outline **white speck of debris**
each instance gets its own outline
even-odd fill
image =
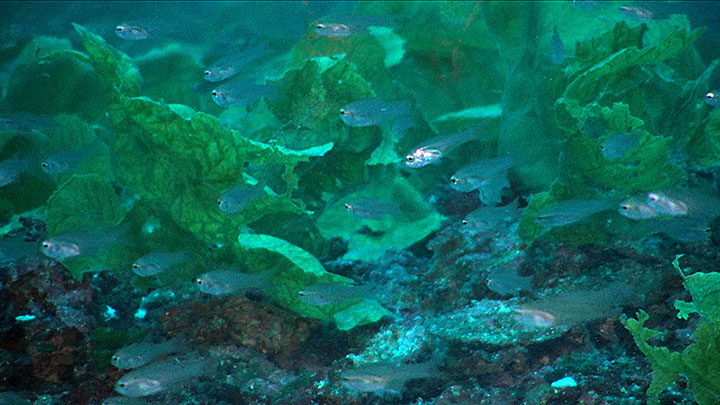
[[[33,315],[21,315],[15,317],[15,320],[19,322],[25,322],[33,320],[37,317]]]
[[[577,382],[572,377],[568,376],[555,381],[550,386],[557,389],[561,389],[573,387],[577,386]]]
[[[135,314],[134,317],[138,319],[144,319],[147,313],[147,312],[145,309],[141,308],[139,308]]]
[[[106,305],[106,309],[104,313],[103,312],[103,316],[106,321],[111,319],[116,318],[116,310],[108,305]]]

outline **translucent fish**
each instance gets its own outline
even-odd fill
[[[657,217],[658,214],[647,202],[636,197],[633,197],[620,203],[618,210],[620,214],[628,218],[637,220]]]
[[[716,107],[720,106],[720,90],[714,90],[716,91],[709,92],[705,94],[704,98],[704,102],[709,105],[713,107]]]
[[[363,364],[355,369],[346,370],[341,373],[341,383],[346,389],[359,392],[367,392],[382,393],[386,392],[401,393],[406,382],[412,379],[430,377],[436,374],[436,364],[432,362],[412,364],[403,364],[399,365],[385,362]]]
[[[555,204],[538,212],[535,221],[541,225],[551,227],[568,225],[579,221],[591,215],[609,208],[611,203],[608,199],[598,199],[596,200],[572,200],[562,201]]]
[[[358,286],[348,284],[340,282],[330,282],[328,283],[319,283],[308,286],[298,292],[298,298],[306,304],[319,306],[341,304],[353,300],[358,300],[366,298],[372,294],[374,287],[369,284]]]
[[[223,193],[218,200],[218,206],[221,211],[230,214],[237,213],[246,207],[256,199],[265,194],[263,182],[254,185],[244,184],[239,185],[232,188]]]
[[[650,234],[658,233],[662,233],[675,240],[682,242],[704,242],[710,238],[712,231],[707,220],[701,218],[683,217],[672,217],[674,218],[652,220],[647,222]]]
[[[471,163],[458,170],[450,179],[451,187],[457,191],[468,192],[475,190],[479,190],[479,197],[482,202],[487,205],[497,204],[501,202],[501,189],[511,186],[507,178],[506,170],[514,166],[517,162],[511,155],[504,155],[495,158],[482,160]]]
[[[370,98],[356,101],[348,104],[340,109],[340,118],[346,124],[352,127],[359,127],[376,126],[391,121],[400,117],[405,117],[412,116],[412,104],[408,101],[389,102],[378,98]]]
[[[687,215],[688,213],[688,207],[686,203],[678,198],[672,197],[662,192],[656,192],[658,191],[648,193],[647,198],[647,204],[656,212],[660,215],[678,216]]]
[[[332,19],[327,19],[327,21],[319,22],[314,25],[314,32],[320,36],[331,38],[343,38],[367,32],[369,26],[388,26],[390,21],[386,18],[378,17],[356,16],[339,16]]]
[[[244,105],[250,104],[259,99],[274,94],[278,89],[272,85],[261,85],[253,83],[250,79],[244,78],[236,78],[226,82],[214,89],[211,93],[214,102],[220,106],[226,108],[231,106]]]
[[[218,82],[226,79],[241,73],[247,72],[248,65],[270,54],[270,50],[267,44],[261,44],[226,56],[218,60],[207,68],[204,73],[205,80],[212,82]]]
[[[116,35],[121,38],[125,40],[137,41],[138,40],[143,40],[151,37],[151,30],[147,27],[141,24],[137,23],[123,23],[116,26],[115,31]]]
[[[104,399],[101,405],[146,405],[150,403],[139,398],[133,398],[121,396],[116,396]]]
[[[0,187],[3,187],[15,183],[23,173],[27,171],[30,166],[30,161],[29,159],[13,157],[0,162]]]
[[[203,357],[198,353],[192,353],[182,357],[173,356],[131,371],[119,379],[115,385],[115,391],[125,396],[132,397],[140,397],[150,395],[167,390],[184,381],[195,378],[212,375],[217,368],[217,362]]]
[[[38,247],[36,242],[31,242],[25,241],[21,235],[16,236],[0,238],[0,264],[16,264],[26,258],[36,255],[38,252]]]
[[[633,19],[637,21],[646,22],[652,21],[654,17],[653,13],[646,9],[638,7],[631,7],[623,6],[618,9],[629,18]]]
[[[136,343],[123,347],[116,352],[111,359],[111,364],[122,369],[134,369],[146,365],[159,358],[169,354],[181,352],[187,350],[187,344],[180,338],[175,338],[161,343]]]
[[[523,290],[528,290],[530,289],[533,278],[532,276],[521,276],[517,273],[516,269],[511,267],[507,268],[500,267],[492,271],[487,275],[486,282],[487,286],[490,290],[502,295],[510,294],[514,295]]]
[[[514,310],[515,314],[514,316],[520,325],[527,328],[550,328],[556,324],[556,318],[552,313],[541,310],[528,308],[518,308]]]
[[[57,235],[48,238],[42,241],[40,251],[47,256],[57,260],[61,260],[81,255],[86,256],[90,256],[94,255],[101,249],[107,247],[121,245],[127,243],[127,227],[118,227],[116,228],[92,229],[85,229],[73,230]]]
[[[494,232],[502,224],[509,221],[515,221],[519,216],[518,204],[517,200],[505,206],[498,207],[488,206],[480,207],[466,216],[462,221],[462,225],[461,232],[468,234],[490,232]]]
[[[639,141],[639,134],[635,133],[629,133],[619,132],[609,136],[601,143],[601,151],[604,157],[608,159],[618,159],[624,157],[627,153],[629,151],[637,146]]]
[[[360,199],[345,203],[344,206],[347,212],[352,215],[362,219],[379,220],[388,215],[392,215],[398,213],[399,211],[396,205],[392,203],[371,199]]]
[[[476,138],[479,128],[473,127],[464,131],[449,135],[433,138],[422,145],[417,147],[410,153],[406,157],[404,162],[407,167],[414,168],[419,168],[431,164],[438,163],[441,158],[457,147]]]
[[[48,118],[27,113],[13,113],[0,116],[0,131],[19,132],[25,132],[57,126],[57,122]]]
[[[100,141],[95,141],[94,143],[84,148],[68,150],[60,152],[46,159],[40,164],[43,171],[49,174],[55,174],[68,172],[75,167],[78,163],[94,154],[98,154],[98,147],[100,147]]]
[[[565,58],[565,46],[557,31],[557,27],[554,25],[553,31],[553,35],[551,39],[550,46],[550,58],[552,63],[556,65],[562,64]]]
[[[267,274],[256,274],[242,273],[231,270],[216,270],[204,274],[197,278],[195,281],[199,289],[204,293],[212,295],[221,295],[235,293],[249,290],[255,288],[262,290],[266,290],[269,286],[269,279]]]
[[[132,269],[137,275],[145,277],[160,273],[178,264],[189,261],[189,257],[186,251],[177,251],[175,252],[155,252],[147,254],[137,259],[132,265]]]

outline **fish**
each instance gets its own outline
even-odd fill
[[[507,268],[500,267],[489,272],[486,279],[486,285],[490,290],[502,295],[511,294],[516,295],[523,290],[529,290],[531,287],[533,276],[521,276],[517,273],[516,269],[511,267]]]
[[[61,234],[49,237],[41,242],[40,250],[44,255],[57,260],[62,260],[77,256],[91,256],[97,253],[101,249],[107,247],[125,244],[128,242],[126,225],[114,228],[84,229],[76,229],[65,232]]]
[[[128,397],[142,397],[165,391],[186,380],[214,374],[218,365],[216,361],[203,357],[196,352],[181,356],[173,356],[133,370],[121,377],[115,384],[115,392]]]
[[[700,218],[684,217],[673,217],[662,219],[655,219],[647,222],[648,227],[650,234],[662,233],[675,240],[682,242],[702,242],[708,240],[712,233],[708,220]]]
[[[247,72],[248,65],[270,54],[270,50],[267,44],[261,44],[249,48],[226,56],[221,58],[209,66],[204,72],[204,79],[210,82],[219,82],[239,74]]]
[[[412,104],[408,101],[399,101],[391,102],[378,98],[369,98],[355,101],[346,105],[340,109],[340,119],[347,125],[353,127],[360,127],[377,126],[401,117],[407,117],[412,115]]]
[[[404,162],[405,166],[412,168],[420,168],[432,164],[438,163],[440,159],[459,146],[477,138],[478,127],[473,127],[466,130],[456,133],[444,136],[433,138],[421,145],[417,147],[411,152],[406,155]]]
[[[619,214],[628,218],[636,220],[658,217],[658,213],[646,202],[636,197],[633,197],[620,203],[618,210]]]
[[[579,221],[591,215],[609,208],[611,203],[606,199],[596,199],[594,200],[567,200],[556,203],[549,207],[543,209],[538,212],[534,221],[544,226],[552,227],[568,225]]]
[[[480,207],[468,214],[461,222],[461,232],[467,234],[472,234],[488,232],[494,232],[502,223],[515,221],[519,216],[520,212],[518,208],[518,201],[516,198],[512,203],[500,207],[486,206]]]
[[[704,97],[704,102],[709,105],[713,107],[717,107],[720,106],[720,90],[717,90],[706,93]]]
[[[48,118],[28,113],[11,113],[1,116],[0,117],[0,131],[17,132],[29,132],[36,130],[50,128],[57,126],[57,122]]]
[[[558,33],[556,25],[553,28],[553,34],[551,38],[550,45],[550,57],[551,61],[554,65],[558,65],[562,64],[565,58],[565,46],[563,42]]]
[[[506,170],[514,166],[517,162],[511,155],[504,155],[495,158],[482,160],[471,163],[458,170],[450,179],[451,187],[456,190],[462,192],[470,192],[475,190],[479,190],[479,198],[484,204],[489,205],[496,204],[501,202],[501,192],[503,188],[511,187],[507,177]]]
[[[132,266],[132,271],[138,275],[144,277],[158,274],[178,264],[186,262],[189,260],[187,252],[183,250],[184,251],[166,252],[155,252],[147,254],[135,260]]]
[[[11,237],[6,237],[0,238],[0,264],[16,264],[22,260],[36,255],[38,251],[38,246],[36,242],[28,242],[20,235],[16,235]]]
[[[326,282],[309,285],[298,292],[298,298],[304,303],[311,305],[320,306],[342,304],[351,301],[364,299],[372,295],[375,287],[370,284],[357,286],[341,282]]]
[[[81,161],[96,153],[101,145],[100,146],[101,141],[97,140],[88,146],[80,149],[65,150],[49,157],[40,163],[43,171],[49,174],[56,174],[68,172],[72,169]]]
[[[123,23],[115,26],[115,32],[117,36],[125,40],[137,41],[147,39],[151,37],[151,33],[150,29],[145,26],[138,23]]]
[[[607,137],[601,144],[601,151],[604,157],[608,159],[618,159],[623,157],[631,150],[638,146],[639,140],[639,133],[632,133],[618,132]]]
[[[392,203],[373,199],[361,199],[348,202],[344,204],[344,207],[347,212],[352,215],[362,219],[379,220],[388,215],[392,215],[398,213],[399,211],[396,205]]]
[[[637,21],[645,22],[649,22],[653,20],[654,16],[651,11],[643,8],[637,7],[633,7],[623,6],[618,9],[623,12],[626,16]]]
[[[387,18],[374,16],[362,16],[351,15],[347,16],[340,16],[330,19],[325,19],[328,21],[319,22],[315,23],[313,28],[315,33],[320,36],[331,38],[346,38],[350,36],[367,32],[368,26],[387,26],[390,22]]]
[[[228,214],[233,214],[238,212],[245,208],[255,200],[265,194],[264,183],[262,182],[253,185],[243,184],[234,187],[224,192],[218,199],[218,206],[221,211]]]
[[[133,398],[121,396],[116,396],[104,399],[101,405],[146,405],[151,403],[145,401],[140,398]]]
[[[537,328],[541,329],[553,327],[556,323],[556,317],[552,313],[541,310],[529,308],[514,308],[514,317],[520,325],[530,328]]]
[[[341,23],[317,23],[314,28],[315,33],[321,36],[332,38],[342,38],[347,37],[354,33],[359,31],[358,28],[354,27]]]
[[[270,286],[269,276],[263,273],[259,274],[242,273],[237,271],[229,270],[216,270],[203,274],[194,281],[202,293],[213,295],[222,295],[246,291],[255,288],[262,290],[267,290]]]
[[[124,347],[115,352],[111,359],[111,364],[120,369],[134,369],[148,364],[160,358],[170,354],[181,352],[187,350],[187,345],[183,339],[178,337],[159,343],[150,343],[146,342],[140,343],[135,343]]]
[[[450,179],[451,187],[456,190],[462,192],[469,192],[491,183],[492,179],[518,163],[512,155],[503,155],[489,159],[484,159],[469,163],[458,170]]]
[[[436,370],[436,362],[432,362],[409,364],[396,364],[388,362],[384,362],[366,363],[356,368],[343,371],[340,376],[342,386],[349,390],[358,392],[391,393],[400,393],[407,381],[414,379],[431,377],[437,374]]]
[[[225,82],[216,88],[212,90],[211,94],[214,102],[221,107],[225,108],[233,106],[250,104],[259,99],[273,94],[277,91],[277,87],[273,85],[256,84],[246,78],[240,77]]]
[[[656,191],[647,193],[647,205],[660,215],[679,216],[688,215],[688,207],[686,203],[678,198],[674,198],[662,192]]]
[[[13,157],[8,159],[7,159],[0,162],[0,187],[8,186],[19,180],[20,176],[28,170],[30,166],[30,160],[26,158]]]

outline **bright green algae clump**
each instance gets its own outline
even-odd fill
[[[637,319],[628,318],[622,322],[632,334],[638,347],[647,357],[653,368],[653,379],[647,393],[653,403],[658,403],[658,395],[681,376],[686,377],[690,388],[699,404],[717,404],[720,398],[720,272],[700,273],[684,276],[685,286],[692,296],[692,302],[676,300],[675,306],[678,310],[678,318],[685,319],[696,313],[702,318],[694,333],[695,343],[691,344],[681,352],[673,352],[664,347],[652,346],[648,341],[663,333],[657,330],[647,328],[643,325],[649,318],[648,314],[641,310],[637,313]],[[684,273],[678,263],[679,256],[673,261],[673,266],[682,274]]]

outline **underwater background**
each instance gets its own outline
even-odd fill
[[[0,404],[720,404],[720,2],[629,2],[576,0],[549,2],[3,2],[0,31]]]

